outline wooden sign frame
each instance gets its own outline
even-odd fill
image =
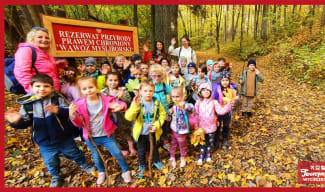
[[[96,57],[108,57],[106,56],[114,57],[118,54],[122,54],[125,56],[131,56],[134,54],[138,54],[139,52],[138,35],[138,31],[137,27],[133,26],[129,26],[110,24],[98,22],[77,20],[75,19],[70,19],[59,17],[44,15],[42,14],[41,16],[44,28],[48,29],[51,40],[51,47],[50,52],[52,56],[57,57],[87,57],[91,56]],[[57,50],[54,35],[52,24],[54,23],[73,26],[90,27],[90,28],[103,29],[118,30],[132,32],[133,36],[133,40],[134,50],[133,52],[119,52],[97,51],[63,51]]]

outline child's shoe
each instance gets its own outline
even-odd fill
[[[95,167],[94,167],[89,164],[85,162],[84,164],[80,165],[80,168],[84,171],[88,173],[92,173],[91,172],[96,170]]]
[[[206,155],[206,161],[209,162],[212,160],[211,155],[212,154],[208,153]]]
[[[101,185],[105,180],[105,172],[100,172],[99,171],[98,176],[96,183],[97,185]]]
[[[170,158],[171,163],[173,168],[176,168],[176,159],[174,158]]]
[[[162,148],[168,152],[170,151],[170,146],[168,142],[167,140],[167,142],[163,144]]]
[[[122,173],[122,177],[125,183],[127,183],[131,182],[131,178],[130,171],[129,171]]]
[[[159,170],[161,170],[161,168],[165,166],[161,161],[157,161],[159,162],[155,162],[153,163],[155,167]]]
[[[186,162],[184,157],[181,157],[181,161],[180,166],[182,168],[186,166]]]
[[[51,187],[60,187],[61,183],[61,179],[59,175],[53,175],[51,181],[50,185],[48,186]]]
[[[204,157],[203,153],[202,155],[201,153],[197,162],[197,165],[202,165]]]
[[[143,178],[143,173],[146,169],[146,166],[144,165],[139,165],[139,171],[138,178],[141,179]]]
[[[226,145],[224,146],[229,147],[227,140],[227,138],[224,138],[223,141],[223,145]]]

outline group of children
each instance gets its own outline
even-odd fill
[[[59,154],[63,153],[67,158],[75,160],[83,170],[89,173],[95,169],[85,161],[83,153],[76,145],[73,138],[78,127],[82,129],[82,136],[90,151],[98,172],[97,184],[102,184],[105,180],[105,174],[104,163],[90,138],[99,146],[104,146],[117,161],[122,170],[122,177],[126,183],[131,181],[130,172],[124,156],[137,154],[139,163],[138,178],[143,178],[143,172],[147,169],[145,153],[150,149],[149,134],[154,137],[153,164],[159,171],[164,166],[159,157],[159,146],[170,152],[170,161],[172,166],[176,167],[176,153],[178,145],[180,149],[180,167],[186,167],[185,158],[188,150],[187,137],[192,132],[202,132],[205,141],[199,143],[200,154],[197,163],[202,166],[204,159],[209,163],[212,159],[212,147],[221,148],[219,140],[221,129],[223,137],[223,144],[228,147],[229,128],[232,112],[232,108],[239,99],[236,84],[231,82],[232,65],[221,58],[216,62],[209,60],[196,66],[193,62],[187,63],[186,57],[181,57],[179,63],[162,57],[157,64],[157,59],[149,59],[147,63],[143,63],[140,55],[134,54],[129,61],[122,55],[117,55],[112,65],[107,60],[103,61],[97,70],[97,58],[90,57],[86,59],[84,64],[78,70],[72,67],[67,67],[65,72],[62,76],[62,86],[61,91],[71,103],[70,106],[53,88],[53,80],[45,74],[37,74],[32,77],[30,84],[31,93],[24,96],[17,101],[22,105],[20,111],[12,110],[7,111],[5,115],[11,126],[20,129],[32,126],[32,138],[40,147],[40,151],[45,164],[52,176],[51,187],[60,186],[60,167]],[[263,77],[256,68],[256,63],[253,59],[248,62],[248,70],[244,71],[239,80],[241,87],[242,115],[252,116],[251,110],[253,102],[257,92],[257,82],[263,81]],[[113,135],[121,136],[128,144],[128,150],[121,150]]]

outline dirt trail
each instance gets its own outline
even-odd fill
[[[238,187],[259,186],[264,180],[260,179],[260,182],[255,182],[257,178],[264,178],[268,186],[281,186],[291,187],[300,186],[297,182],[297,161],[325,161],[325,124],[324,115],[325,97],[323,93],[317,90],[312,90],[308,87],[288,79],[283,74],[278,68],[270,62],[271,55],[257,58],[257,67],[265,78],[264,82],[259,84],[258,97],[254,106],[253,117],[251,121],[239,118],[236,109],[233,116],[229,143],[230,148],[223,148],[213,152],[213,161],[200,167],[196,165],[199,150],[190,145],[187,159],[188,164],[185,169],[166,167],[159,171],[154,170],[155,178],[137,181],[136,176],[138,166],[136,157],[128,157],[127,159],[132,172],[133,182],[129,185],[124,184],[120,177],[121,171],[115,161],[109,161],[110,173],[114,173],[109,179],[110,186],[129,186],[134,187],[138,186],[183,187],[210,187],[214,186],[225,187]],[[37,148],[31,144],[29,130],[15,131],[6,124],[5,139],[5,186],[30,186],[37,187],[48,185],[50,181],[50,176],[43,164]],[[75,164],[62,158],[61,166],[65,182],[64,186],[74,187],[95,186],[96,177],[90,176],[81,172]],[[243,68],[243,62],[229,58],[225,58],[233,64],[233,70],[232,81],[236,83],[239,75]],[[210,59],[215,60],[220,56],[211,52],[197,52],[198,58]],[[7,94],[6,99],[6,108],[16,106],[13,95]],[[169,153],[160,150],[160,156],[164,163],[168,166]],[[91,156],[85,145],[78,142],[79,147],[85,152],[87,159],[91,161]]]

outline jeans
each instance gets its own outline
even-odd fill
[[[146,165],[146,159],[145,152],[150,150],[150,146],[149,135],[140,135],[137,143],[138,153],[138,157],[139,165]],[[153,158],[153,162],[155,163],[161,161],[159,160],[159,156],[158,149],[156,143],[155,134],[153,134],[154,143]]]
[[[58,156],[60,152],[64,154],[67,158],[73,160],[79,165],[81,165],[85,163],[85,158],[83,152],[79,150],[76,144],[72,138],[70,138],[58,144],[47,146],[39,146],[40,152],[42,157],[44,161],[44,164],[52,175],[59,175],[60,173],[60,161],[59,156]]]
[[[108,137],[106,136],[102,137],[93,137],[94,141],[98,147],[101,145],[103,145],[117,161],[121,168],[123,173],[128,171],[128,166],[122,153],[115,140],[113,136]],[[93,144],[90,140],[86,141],[88,140],[85,141],[88,147],[91,152],[94,162],[99,172],[105,172],[105,169],[103,161],[102,161],[98,152]]]

